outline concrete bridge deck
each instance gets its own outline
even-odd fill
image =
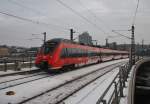
[[[130,75],[129,80],[128,93],[127,104],[150,104],[150,58],[145,58],[141,60],[136,63],[132,68],[131,73],[131,77]]]

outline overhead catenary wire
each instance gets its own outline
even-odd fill
[[[24,8],[28,9],[34,12],[40,14],[38,13],[42,14],[43,14],[43,13],[33,8],[31,8],[22,4],[17,2],[14,0],[8,0],[8,1],[21,7]],[[106,23],[98,17],[97,17],[95,13],[94,13],[90,10],[79,0],[79,2],[83,7],[87,9],[87,10],[93,17],[101,22],[108,28],[111,30],[108,25],[104,24]],[[97,25],[93,23],[89,20],[87,21],[90,22],[93,24],[101,30],[103,31],[103,33],[105,33],[106,35],[106,33],[102,28],[100,29],[100,27]],[[40,23],[38,21],[35,22]],[[48,24],[46,24],[44,23],[46,25]],[[59,1],[60,1],[61,0],[59,0]],[[43,24],[43,23],[42,23],[42,24]]]
[[[135,11],[133,16],[133,20],[132,25],[135,25],[135,22],[138,10],[139,6],[139,0],[137,2],[137,3]]]
[[[24,5],[13,0],[8,0],[6,1],[10,1],[9,2],[21,7],[29,10],[32,11],[37,14],[42,14],[43,15],[45,14],[37,10],[30,7]]]
[[[132,38],[122,34],[114,30],[111,31],[119,35],[128,39],[132,39]]]
[[[112,30],[112,32],[119,35],[128,39],[134,39],[131,37],[129,37],[118,32],[116,31],[132,31],[132,29],[129,29],[125,30]],[[138,11],[139,4],[139,0],[138,0],[135,11],[133,17],[132,26],[134,27],[137,13]]]
[[[77,15],[87,22],[92,25],[105,34],[106,34],[106,32],[96,24],[92,22],[87,18],[85,17],[81,14],[69,6],[65,3],[60,0],[55,0],[65,7],[71,11],[75,14]]]
[[[107,24],[99,17],[93,12],[84,5],[81,1],[82,0],[78,0],[78,1],[80,4],[81,5],[86,9],[87,9],[87,10],[92,16],[103,24],[104,24],[107,29],[111,31],[112,30],[108,24]]]
[[[37,21],[33,21],[33,20],[22,17],[8,13],[1,11],[0,10],[0,14],[6,15],[14,18],[28,22],[33,22],[31,23],[39,24],[39,22]]]
[[[28,22],[39,25],[49,26],[53,27],[52,26],[60,28],[62,30],[67,30],[68,31],[70,29],[62,27],[57,25],[46,23],[38,21],[33,20],[28,18],[23,17],[12,14],[2,11],[0,11],[0,14],[6,15],[10,17],[11,17],[24,21]]]
[[[95,19],[99,20],[101,23],[105,25],[108,30],[110,30],[110,32],[114,32],[115,34],[114,30],[111,29],[109,25],[105,23],[102,19],[96,16],[96,14],[86,7],[81,1],[82,0],[78,0],[81,5],[86,9],[87,9],[88,12],[94,17],[95,17]],[[127,30],[115,30],[118,31],[132,31],[129,29]],[[127,36],[123,35],[121,36],[123,36],[127,38],[129,38]],[[112,38],[117,37],[119,36],[115,36]],[[109,37],[109,36],[110,35],[106,36]],[[118,35],[117,32],[116,34]],[[127,24],[127,26],[128,26],[128,25]]]
[[[46,17],[47,17],[46,13],[44,13],[40,11],[30,7],[22,4],[23,3],[18,3],[21,2],[20,0],[19,2],[12,0],[8,0],[9,2],[21,7],[25,9],[27,9],[37,14],[40,14],[45,16]],[[76,28],[78,27],[73,26],[72,27]],[[68,29],[66,28],[68,31],[69,29],[68,27]],[[57,26],[59,26],[58,24]],[[61,26],[60,25],[60,27],[61,27]]]

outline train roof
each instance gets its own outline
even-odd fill
[[[56,42],[61,43],[59,42],[71,43],[75,43],[77,42],[72,42],[71,40],[60,38],[56,38],[46,41],[49,42]]]
[[[100,48],[100,49],[102,52],[113,53],[111,52],[116,53],[121,53],[119,52],[124,53],[128,53],[128,51],[112,50],[112,49],[103,48],[91,46],[80,44],[76,42],[72,42],[71,40],[62,38],[55,38],[47,41],[48,43],[51,42],[59,43],[62,42],[67,43],[71,43],[80,45],[85,46],[96,48]]]

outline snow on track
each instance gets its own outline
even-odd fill
[[[115,68],[119,66],[117,65],[121,65],[121,63],[117,64],[114,65],[110,66],[109,66],[101,70],[99,70],[93,73],[90,73],[90,74],[71,82],[57,88],[42,95],[34,99],[29,101],[26,103],[24,104],[43,104],[41,103],[48,104],[56,104],[61,101],[75,92],[79,90],[85,86],[98,78],[99,78],[104,75],[110,71],[111,71]]]
[[[112,80],[117,74],[119,71],[118,69],[120,68],[117,68],[112,71],[106,74],[100,78],[94,81],[90,84],[76,93],[71,96],[65,100],[64,100],[62,104],[64,103],[65,104],[96,104],[97,101],[99,97],[103,94],[105,90],[109,85]]]
[[[6,72],[2,70],[0,70],[0,76],[4,76],[3,75],[7,76],[9,74],[13,74],[23,72],[30,71],[34,71],[35,70],[36,72],[37,68],[35,67],[31,67],[33,68],[21,68],[21,70],[19,71],[11,70],[7,70]]]
[[[6,76],[0,78],[0,83],[7,82],[13,80],[21,79],[24,78],[36,75],[41,74],[47,73],[45,72],[36,72],[38,73],[28,74],[23,74],[19,75],[21,74],[18,75]]]
[[[33,82],[27,83],[23,85],[19,85],[14,87],[8,88],[0,91],[0,104],[9,104],[7,103],[15,104],[32,97],[42,93],[50,89],[54,88],[59,85],[75,78],[77,78],[77,77],[82,75],[93,71],[100,68],[116,63],[126,61],[129,59],[123,59],[121,60],[117,60],[103,63],[87,67],[83,68],[82,69],[69,72],[61,74],[56,76],[50,77],[43,79],[38,80]],[[7,90],[8,91],[14,91],[15,93],[15,95],[11,95],[11,96],[6,95]]]
[[[37,79],[42,79],[48,77],[49,77],[49,75],[45,73],[38,73],[40,74],[35,74],[28,76],[18,78],[11,80],[10,80],[3,82],[0,83],[0,90],[15,86],[22,84],[28,83],[32,81],[39,80]]]

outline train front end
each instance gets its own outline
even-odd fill
[[[48,41],[44,44],[43,44],[41,48],[40,48],[38,53],[37,54],[35,62],[36,67],[40,68],[41,69],[48,70],[46,69],[51,69],[53,67],[53,63],[54,63],[57,57],[54,57],[56,53],[57,45],[58,47],[58,42],[52,41]]]

